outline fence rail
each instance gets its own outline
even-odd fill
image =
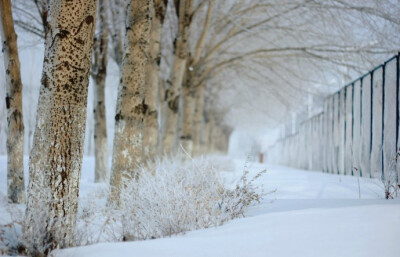
[[[399,134],[399,54],[373,69],[373,70],[350,83],[337,92],[326,98],[324,102],[324,108],[322,112],[301,123],[295,134],[286,135],[276,142],[267,152],[267,158],[269,162],[291,166],[304,169],[319,170],[330,173],[350,175],[358,175],[374,177],[380,176],[384,177],[393,176],[399,181],[400,171],[400,165],[396,165],[395,157],[400,147]]]

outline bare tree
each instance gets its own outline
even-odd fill
[[[359,2],[294,0],[276,2],[230,1],[218,1],[212,20],[212,24],[206,45],[202,51],[200,59],[188,66],[192,70],[190,74],[196,74],[185,83],[183,97],[190,100],[184,101],[183,113],[192,111],[185,108],[193,101],[193,91],[197,86],[200,97],[203,89],[211,81],[214,87],[220,87],[218,95],[220,100],[214,103],[214,108],[232,107],[226,114],[229,118],[224,120],[234,126],[243,126],[243,119],[250,120],[257,116],[267,124],[275,124],[284,118],[288,112],[302,107],[309,94],[322,98],[327,92],[332,91],[329,87],[333,78],[342,80],[343,69],[349,70],[349,74],[357,74],[368,69],[377,58],[384,58],[396,51],[396,33],[383,35],[382,26],[388,26],[395,30],[398,20],[394,14],[397,7],[390,3],[385,3],[386,8],[380,9],[378,1]],[[200,38],[202,30],[191,26],[191,38]],[[356,26],[365,27],[366,24],[368,29],[360,33]],[[198,110],[203,106],[196,104],[197,114],[204,113]],[[195,53],[196,45],[191,43],[191,52]],[[206,15],[199,18],[206,21]],[[199,124],[193,131],[199,131]],[[380,38],[390,39],[384,42]],[[185,90],[187,85],[193,88]],[[235,81],[235,83],[225,83],[228,81]],[[205,121],[196,123],[201,124]],[[193,138],[197,137],[194,133]]]
[[[204,94],[204,85],[197,85],[197,80],[203,71],[202,72],[202,67],[194,67],[199,61],[203,52],[209,32],[211,24],[215,0],[209,0],[206,14],[201,32],[196,44],[193,57],[188,60],[188,67],[186,70],[186,80],[182,87],[183,110],[179,113],[183,115],[182,120],[182,132],[179,139],[182,146],[189,154],[192,154],[193,148],[194,130],[196,125],[200,126],[199,122],[199,117],[195,117],[195,109],[197,115],[200,116]],[[198,143],[198,137],[196,137],[196,143]],[[196,131],[198,131],[198,127]]]
[[[31,254],[46,254],[53,249],[73,246],[75,242],[75,231],[78,202],[80,173],[83,154],[88,85],[97,5],[97,1],[93,0],[73,2],[62,0],[53,0],[49,8],[48,30],[46,34],[44,62],[33,147],[30,157],[30,175],[26,215],[25,236],[29,243],[28,249]]]
[[[158,136],[159,132],[157,98],[158,100],[161,56],[161,37],[166,13],[166,9],[168,1],[166,0],[154,0],[155,12],[153,18],[151,30],[150,49],[151,59],[148,65],[148,69],[146,75],[146,82],[144,100],[148,108],[147,108],[144,119],[143,134],[143,152],[144,156],[153,158],[157,153]]]
[[[104,182],[108,181],[108,157],[107,134],[106,118],[105,95],[105,83],[107,70],[108,54],[108,37],[109,33],[107,12],[108,6],[108,0],[99,0],[99,17],[98,21],[99,27],[99,33],[95,39],[94,50],[94,58],[92,68],[92,75],[94,83],[94,126],[95,157],[95,182]]]
[[[20,70],[20,64],[17,45],[17,36],[14,29],[13,17],[12,13],[10,0],[3,0],[0,4],[0,14],[1,20],[0,25],[3,44],[2,48],[4,53],[4,61],[6,81],[6,96],[7,120],[8,126],[7,143],[7,195],[10,202],[15,203],[25,203],[25,197],[24,172],[23,160],[24,130],[22,100],[22,86]]]
[[[142,134],[143,122],[148,106],[145,104],[143,96],[146,79],[146,69],[150,58],[149,47],[152,13],[153,5],[153,1],[149,0],[132,0],[128,5],[127,9],[125,42],[123,60],[121,68],[121,83],[120,81],[115,120],[115,125],[114,148],[112,160],[112,171],[110,183],[111,189],[109,199],[109,203],[119,204],[120,194],[120,190],[123,185],[123,178],[132,179],[137,176],[137,169],[142,160]]]
[[[186,64],[189,52],[188,45],[189,30],[192,16],[192,0],[177,0],[175,3],[176,11],[178,19],[178,32],[174,41],[174,47],[173,51],[174,57],[170,80],[170,84],[166,91],[165,98],[168,107],[165,113],[165,127],[163,130],[162,146],[165,153],[171,153],[176,150],[177,128],[179,106],[179,102],[181,87],[186,67]]]

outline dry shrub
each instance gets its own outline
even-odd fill
[[[204,158],[183,162],[176,158],[164,159],[156,163],[153,168],[141,168],[139,180],[131,179],[127,182],[121,194],[122,202],[121,206],[123,235],[125,240],[141,240],[162,237],[197,229],[220,225],[231,219],[244,216],[246,207],[261,200],[263,189],[252,183],[266,171],[259,172],[254,178],[250,179],[246,170],[233,189],[224,184],[222,179],[215,168],[215,164]]]
[[[121,204],[119,208],[112,208],[106,204],[109,189],[104,186],[99,186],[92,192],[80,199],[77,224],[76,245],[87,245],[102,242],[110,242],[130,240],[142,240],[163,237],[203,228],[220,225],[231,219],[244,216],[247,207],[260,201],[263,194],[262,187],[257,186],[252,183],[266,171],[259,172],[256,176],[249,178],[249,174],[246,170],[236,184],[225,183],[216,167],[229,166],[226,158],[221,166],[213,159],[202,158],[183,162],[181,158],[165,158],[145,167],[140,168],[138,179],[127,179],[121,190]]]
[[[383,184],[384,189],[385,193],[385,199],[392,199],[396,198],[400,196],[400,177],[399,179],[396,169],[397,164],[398,166],[398,161],[400,157],[400,148],[399,148],[396,154],[393,158],[389,165],[389,167],[386,172],[386,174],[382,174],[381,177],[381,181]]]
[[[12,204],[8,203],[7,197],[0,193],[0,205],[1,211],[0,220],[0,255],[20,255],[25,254],[25,244],[22,237],[22,231],[24,216],[23,205]]]

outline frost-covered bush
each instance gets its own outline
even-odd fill
[[[48,233],[46,224],[48,224],[50,219],[49,216],[49,211],[48,207],[51,200],[50,194],[48,189],[34,185],[32,186],[37,186],[36,192],[41,192],[37,195],[32,195],[30,200],[32,201],[35,208],[32,208],[32,220],[27,220],[25,213],[25,205],[20,205],[10,204],[2,200],[0,203],[1,208],[4,208],[7,214],[9,220],[9,224],[3,224],[3,221],[0,222],[0,249],[0,253],[7,252],[7,254],[16,255],[16,254],[23,255],[29,254],[33,256],[39,256],[46,255],[50,249],[50,245],[44,245],[42,240]],[[23,232],[28,230],[29,228],[32,236],[27,236]],[[59,220],[52,220],[57,224],[63,222]],[[28,224],[30,225],[28,229]]]
[[[399,148],[396,154],[393,158],[389,165],[389,167],[386,172],[387,173],[382,176],[381,174],[381,181],[383,184],[384,189],[385,193],[385,199],[393,199],[399,197],[400,197],[400,177],[399,179],[397,173],[396,169],[396,165],[398,165],[398,161],[400,157],[400,150]]]
[[[77,221],[76,244],[77,246],[88,245],[103,242],[108,242],[121,241],[122,237],[121,222],[119,222],[120,218],[120,211],[109,208],[106,204],[106,200],[109,192],[108,187],[104,184],[98,184],[95,190],[79,200],[79,205]]]
[[[373,172],[372,177],[376,179],[376,183],[378,187],[382,188],[383,194],[384,192],[383,197],[386,199],[392,199],[400,197],[400,179],[397,172],[396,167],[397,169],[399,164],[398,161],[400,158],[400,148],[399,148],[387,167],[386,166],[383,174],[382,171],[377,171]],[[359,170],[356,167],[355,170]]]
[[[19,255],[25,253],[25,248],[24,243],[22,237],[22,229],[24,217],[23,205],[19,205],[13,204],[8,203],[6,195],[0,194],[0,251],[0,255]]]
[[[80,199],[77,222],[76,245],[87,245],[102,242],[112,242],[126,240],[142,240],[167,236],[191,230],[220,225],[231,219],[244,216],[246,208],[252,204],[260,201],[263,193],[262,188],[254,185],[254,181],[266,171],[260,172],[254,177],[250,179],[247,171],[235,182],[225,182],[220,171],[233,171],[233,165],[225,158],[202,158],[183,162],[181,157],[159,160],[140,169],[138,179],[128,179],[121,190],[121,206],[117,208],[112,208],[106,204],[109,189],[104,185],[98,185],[94,191]],[[223,173],[231,177],[232,173]]]
[[[204,158],[182,162],[176,158],[159,161],[151,168],[142,168],[138,180],[130,179],[122,190],[121,197],[122,203],[121,210],[123,235],[125,240],[140,240],[167,236],[191,230],[220,225],[226,221],[234,218],[243,216],[246,208],[253,203],[259,202],[262,196],[262,190],[252,183],[266,171],[259,172],[254,178],[249,179],[247,170],[234,187],[225,184],[212,163]]]

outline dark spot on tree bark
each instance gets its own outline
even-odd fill
[[[157,66],[160,66],[161,61],[161,57],[159,54],[155,59]]]
[[[191,140],[192,138],[193,137],[189,134],[187,135],[182,135],[180,138],[180,139],[185,140]]]
[[[42,85],[46,88],[50,87],[49,86],[49,80],[46,74],[44,74],[41,81]]]
[[[158,117],[158,113],[157,110],[152,110],[154,111],[150,111],[148,114],[148,115],[153,117],[156,118]]]
[[[175,38],[173,42],[173,54],[175,54],[177,45],[177,38]]]
[[[6,74],[9,75],[10,74],[10,70],[8,69],[6,69]]]
[[[7,41],[3,41],[2,50],[2,52],[3,54],[7,45]]]
[[[116,113],[115,120],[116,122],[120,122],[118,121],[123,120],[123,117],[120,112],[117,114]]]
[[[18,131],[22,131],[23,129],[22,113],[17,109],[15,109],[11,115],[11,116],[14,120],[18,127],[17,126]]]
[[[93,16],[89,15],[91,16],[87,16],[85,20],[86,24],[88,24],[88,25],[94,22],[94,20]]]
[[[43,11],[41,16],[44,28],[46,29],[46,27],[48,24],[47,19],[48,13],[47,9],[46,11]]]
[[[179,105],[179,96],[176,96],[173,100],[168,102],[168,107],[175,113],[179,112],[178,111]]]
[[[60,32],[56,34],[57,37],[57,34],[60,38],[64,38],[68,36],[69,35],[69,31],[65,30],[60,30]]]
[[[103,75],[103,77],[106,72],[106,66],[101,66],[99,69],[99,75]]]
[[[143,99],[142,103],[136,106],[135,105],[134,112],[134,113],[139,114],[146,114],[146,113],[148,109],[148,105],[146,104],[145,103]]]
[[[9,109],[11,104],[11,100],[12,98],[8,96],[7,95],[5,99],[6,101],[6,108]]]
[[[66,92],[70,91],[70,85],[68,84],[63,84],[62,86],[63,88]]]
[[[167,88],[165,91],[164,97],[164,101],[167,101],[168,99],[169,90]]]
[[[84,43],[84,41],[80,38],[76,38],[75,41],[80,44],[83,45]],[[72,58],[71,57],[71,59],[72,59]]]

